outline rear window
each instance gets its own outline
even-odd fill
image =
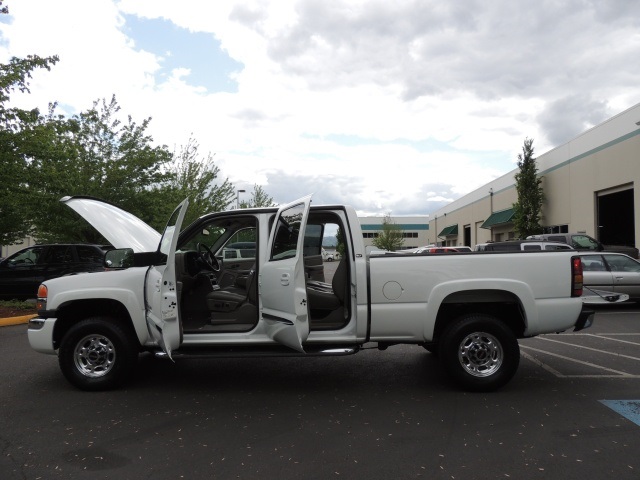
[[[567,250],[571,249],[571,247],[567,245],[558,245],[549,244],[545,245],[545,250]]]

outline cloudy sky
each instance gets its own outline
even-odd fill
[[[124,111],[138,121],[152,116],[150,131],[157,143],[179,148],[192,136],[200,143],[202,153],[211,152],[222,172],[237,188],[249,191],[258,183],[280,204],[312,192],[316,203],[349,203],[362,214],[425,215],[516,167],[516,158],[526,137],[532,138],[538,155],[566,142],[583,131],[640,102],[640,9],[630,0],[451,1],[413,0],[273,0],[269,1],[153,0],[4,0],[11,13],[0,17],[0,63],[30,54],[59,56],[61,61],[48,72],[34,74],[30,95],[13,97],[16,104],[31,108],[57,101],[61,112],[70,115],[90,108],[94,100],[115,96]]]

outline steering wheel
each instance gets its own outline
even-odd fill
[[[197,243],[197,249],[199,257],[206,267],[215,272],[219,272],[221,268],[220,262],[218,260],[212,252],[209,247],[202,243]]]

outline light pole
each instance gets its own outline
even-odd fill
[[[243,189],[238,189],[237,192],[236,199],[237,203],[236,208],[238,209],[240,208],[239,195],[241,193],[245,193],[245,190]]]

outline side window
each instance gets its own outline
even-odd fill
[[[73,262],[72,246],[50,246],[42,262],[47,264],[68,263]]]
[[[234,233],[225,244],[222,253],[223,258],[228,259],[255,259],[256,255],[257,241],[257,228],[252,227],[250,228],[245,228]]]
[[[580,257],[582,258],[583,271],[605,271],[607,270],[602,259],[601,255],[588,255]]]
[[[12,256],[7,260],[7,264],[14,266],[26,266],[35,265],[38,261],[44,249],[38,246],[39,247],[33,247],[17,253]]]
[[[640,263],[635,261],[632,259],[627,257],[615,255],[603,255],[609,265],[612,271],[619,272],[640,272]]]
[[[79,245],[76,249],[78,256],[80,262],[85,263],[102,263],[104,257],[104,253],[100,250],[91,246]]]
[[[531,245],[524,244],[523,246],[523,250],[526,251],[540,251],[541,249],[541,247],[542,246],[533,244]]]
[[[304,204],[295,205],[284,211],[278,220],[272,251],[270,256],[270,260],[279,260],[296,256],[297,243],[300,233],[300,226],[304,210]]]
[[[308,223],[305,230],[304,245],[304,256],[322,255],[322,247],[324,227],[323,225],[315,224],[310,224]]]

